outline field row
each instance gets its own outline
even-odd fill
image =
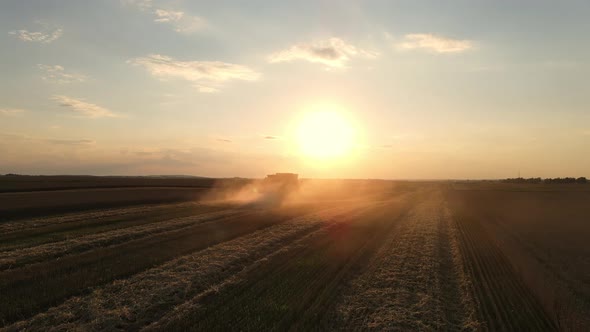
[[[72,213],[40,218],[31,218],[0,222],[0,235],[4,241],[1,242],[3,247],[9,238],[20,235],[20,241],[38,233],[43,233],[68,230],[80,230],[93,229],[94,226],[101,226],[113,224],[118,224],[137,219],[156,219],[160,218],[164,220],[169,217],[191,216],[202,211],[224,210],[226,206],[216,206],[191,202],[153,205],[143,205],[119,208],[114,208]]]
[[[0,321],[7,323],[24,318],[57,304],[69,297],[85,292],[91,287],[99,286],[117,279],[124,278],[163,263],[176,257],[200,250],[217,243],[224,242],[254,231],[281,223],[302,214],[298,209],[277,211],[267,210],[253,211],[219,219],[214,222],[197,222],[183,228],[171,230],[107,246],[94,247],[89,250],[53,258],[49,260],[0,272],[0,294],[4,300],[0,303]],[[164,226],[168,223],[158,223]]]
[[[213,329],[230,330],[238,329],[249,330],[283,330],[287,329],[306,330],[325,325],[324,314],[332,304],[346,282],[360,271],[373,252],[380,246],[390,227],[402,214],[405,208],[405,203],[391,202],[386,204],[356,211],[336,219],[329,225],[285,247],[262,260],[260,266],[253,266],[234,278],[231,282],[220,284],[213,292],[200,296],[170,312],[167,316],[149,327],[155,330],[209,330]]]
[[[246,269],[256,266],[257,262],[263,262],[266,256],[271,255],[282,248],[323,228],[328,227],[338,219],[350,214],[355,208],[342,208],[330,210],[292,219],[272,227],[265,228],[237,238],[173,260],[169,262],[102,287],[85,296],[73,298],[24,322],[18,323],[8,328],[17,330],[22,328],[43,329],[50,327],[57,327],[65,329],[76,326],[86,329],[109,329],[113,328],[138,329],[164,315],[175,307],[199,297],[202,294],[218,288]]]
[[[487,234],[487,238],[493,240],[496,249],[500,249],[512,270],[526,286],[559,330],[572,331],[585,331],[590,329],[590,266],[590,257],[588,217],[590,213],[590,192],[582,190],[565,190],[565,188],[547,186],[543,191],[538,191],[534,188],[521,187],[517,190],[500,192],[488,190],[455,190],[448,193],[458,220],[483,228],[475,231]]]
[[[543,309],[538,300],[531,291],[527,288],[522,279],[515,271],[505,255],[477,221],[458,216],[457,221],[461,238],[461,249],[464,254],[464,263],[472,280],[474,296],[477,300],[479,317],[486,323],[485,328],[492,331],[501,330],[510,330],[549,331],[557,329],[555,324]]]
[[[88,235],[71,238],[65,240],[47,243],[36,246],[13,250],[0,252],[0,271],[7,269],[12,269],[20,267],[26,264],[41,262],[50,259],[58,258],[63,256],[88,251],[96,248],[109,246],[134,240],[161,233],[181,230],[197,224],[202,224],[208,222],[213,222],[223,218],[246,213],[234,210],[226,210],[224,211],[212,212],[195,215],[191,217],[185,217],[169,219],[164,222],[156,222],[152,221],[146,224],[137,226],[124,228],[119,223],[120,228]]]
[[[334,316],[334,325],[341,329],[361,330],[365,329],[388,330],[463,330],[477,327],[477,322],[468,313],[474,309],[462,306],[464,295],[457,279],[457,267],[454,262],[451,240],[450,220],[443,215],[440,193],[434,193],[418,203],[397,225],[384,244],[370,262],[361,276],[352,282],[350,288],[344,292],[337,306]]]

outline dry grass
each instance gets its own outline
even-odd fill
[[[441,215],[441,202],[440,191],[423,195],[417,204],[400,222],[390,235],[388,240],[371,262],[361,277],[354,281],[350,289],[346,292],[338,306],[338,328],[357,330],[371,329],[379,330],[460,330],[471,317],[463,317],[463,311],[460,306],[462,297],[456,280],[451,249],[448,245],[449,229]]]

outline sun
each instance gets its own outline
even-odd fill
[[[353,148],[355,137],[355,130],[351,123],[342,112],[331,107],[322,107],[313,109],[304,115],[297,128],[297,141],[301,152],[305,157],[321,160],[325,160],[341,158],[347,156]]]

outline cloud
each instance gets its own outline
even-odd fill
[[[347,43],[343,40],[338,38],[331,38],[326,40],[309,43],[302,43],[294,45],[284,50],[279,51],[272,54],[268,57],[268,61],[272,63],[289,62],[296,60],[304,60],[315,63],[320,63],[332,67],[343,67],[353,57],[375,58],[378,54],[374,52],[367,51]]]
[[[208,25],[205,19],[197,16],[190,15],[185,12],[180,10],[166,9],[154,6],[152,0],[121,0],[121,4],[125,6],[133,6],[139,9],[140,11],[145,12],[149,11],[154,17],[154,22],[159,23],[168,24],[172,26],[176,32],[187,34],[193,33],[204,29]]]
[[[278,137],[276,136],[268,135],[263,137],[264,139],[273,140],[278,139]]]
[[[45,143],[57,145],[78,146],[87,146],[96,144],[95,140],[83,139],[59,139],[40,137],[33,136],[21,134],[12,134],[0,133],[0,137],[6,140],[13,141],[27,142],[36,143]]]
[[[178,11],[174,11],[159,9],[158,9],[153,13],[158,17],[153,21],[161,23],[170,22],[174,22],[178,21],[182,19],[184,15],[184,12]]]
[[[121,4],[125,6],[134,6],[141,10],[141,11],[145,11],[151,9],[153,5],[151,0],[121,0]]]
[[[59,145],[66,145],[83,146],[94,145],[96,142],[92,140],[84,139],[73,140],[63,139],[45,139],[44,141],[48,143]]]
[[[176,32],[189,34],[197,31],[201,30],[207,26],[206,21],[200,17],[188,15],[182,11],[177,11],[161,9],[156,9],[154,12],[155,17],[154,21],[158,23],[164,23],[171,24]]]
[[[151,166],[182,167],[195,167],[199,163],[195,161],[191,152],[186,150],[169,148],[151,148],[147,149],[143,149],[132,153],[140,159],[136,162]]]
[[[218,138],[219,139],[215,139],[220,142],[231,143],[232,141],[228,139]]]
[[[195,88],[197,88],[199,92],[206,93],[216,93],[220,91],[219,89],[214,87],[202,85],[197,84],[196,83]]]
[[[150,156],[154,154],[156,152],[150,151],[138,151],[134,152],[135,155],[140,156]],[[126,153],[129,151],[125,152]]]
[[[9,141],[26,141],[31,140],[31,137],[27,135],[10,133],[4,133],[0,132],[0,138],[2,138],[2,140],[0,142]]]
[[[461,40],[444,37],[431,34],[408,34],[404,36],[404,41],[397,44],[398,48],[406,50],[423,49],[438,53],[458,53],[466,51],[473,47],[472,42],[467,40]]]
[[[42,77],[44,80],[51,81],[58,83],[63,83],[84,82],[87,78],[83,75],[73,73],[69,73],[65,71],[64,67],[57,65],[50,65],[38,64],[38,68],[42,70],[45,73]]]
[[[22,109],[6,108],[0,108],[0,115],[5,116],[16,116],[21,114],[26,111]]]
[[[27,30],[17,30],[9,32],[10,35],[14,35],[18,38],[23,41],[30,42],[37,42],[47,44],[52,42],[60,38],[63,33],[63,29],[57,29],[52,31],[45,31],[31,32]]]
[[[118,117],[118,115],[103,107],[81,100],[61,95],[56,95],[51,98],[60,104],[60,106],[67,108],[72,111],[79,114],[81,116],[91,118],[114,117]]]
[[[254,81],[261,77],[259,73],[245,66],[217,61],[182,61],[176,60],[170,57],[156,54],[137,58],[128,61],[128,63],[145,68],[150,74],[163,80],[170,79],[182,79],[194,83],[194,86],[201,92],[217,92],[222,84],[234,80]]]

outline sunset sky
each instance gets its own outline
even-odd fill
[[[524,177],[590,176],[590,1],[438,1],[242,1],[116,0],[95,1],[0,1],[0,173],[127,175],[181,174],[221,177],[259,177],[273,172],[292,171],[307,177],[379,178],[404,179],[493,178],[517,177],[519,170]],[[308,152],[330,138],[317,138],[317,146],[301,135],[312,125],[303,125],[314,112],[339,114],[336,120],[345,123],[346,149],[318,159]],[[343,139],[337,129],[326,131],[337,146]]]

